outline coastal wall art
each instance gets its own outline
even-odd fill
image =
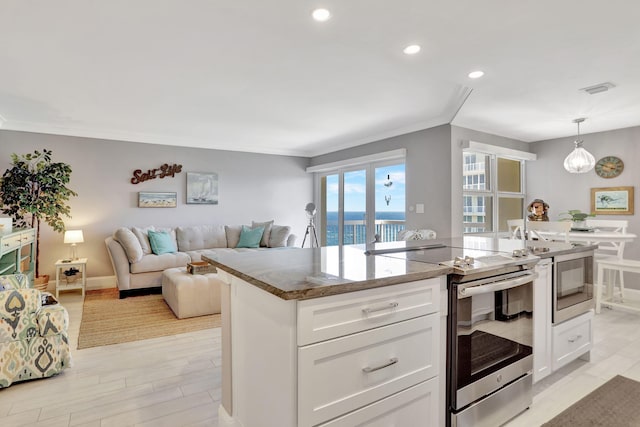
[[[632,215],[634,212],[634,187],[629,186],[617,187],[595,188],[591,188],[591,213],[605,215]]]
[[[177,207],[177,192],[138,192],[138,208],[173,208]]]
[[[218,205],[218,173],[187,172],[187,178],[186,201],[187,204]]]

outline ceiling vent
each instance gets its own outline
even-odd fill
[[[607,91],[610,89],[615,87],[615,85],[609,82],[604,82],[606,83],[603,83],[580,89],[582,91],[584,91],[591,95]]]

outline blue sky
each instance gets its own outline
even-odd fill
[[[402,164],[376,168],[375,174],[375,201],[376,211],[380,212],[385,211],[405,211],[405,166]],[[345,172],[345,211],[364,211],[366,200],[366,172],[362,169],[361,171]],[[338,211],[338,175],[331,175],[327,177],[327,211]],[[388,206],[385,200],[385,196],[391,197]],[[383,184],[391,182],[391,185],[387,186]],[[389,180],[386,179],[389,174]]]

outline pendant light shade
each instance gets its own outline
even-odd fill
[[[575,146],[574,150],[564,159],[564,168],[571,173],[586,173],[593,169],[595,165],[595,160],[594,156],[582,147],[583,141],[579,139],[580,137],[580,123],[586,119],[584,118],[579,118],[572,121],[577,124],[578,130],[577,136],[574,142]]]

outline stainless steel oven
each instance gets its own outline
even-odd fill
[[[451,275],[449,281],[448,364],[447,399],[450,425],[454,427],[494,427],[504,423],[529,407],[532,401],[533,339],[533,282],[536,276],[529,266],[521,266],[518,271],[486,277]]]
[[[557,324],[586,312],[594,307],[593,264],[594,252],[592,251],[562,255],[554,257],[553,276],[553,300],[552,302],[553,308],[552,323]]]

